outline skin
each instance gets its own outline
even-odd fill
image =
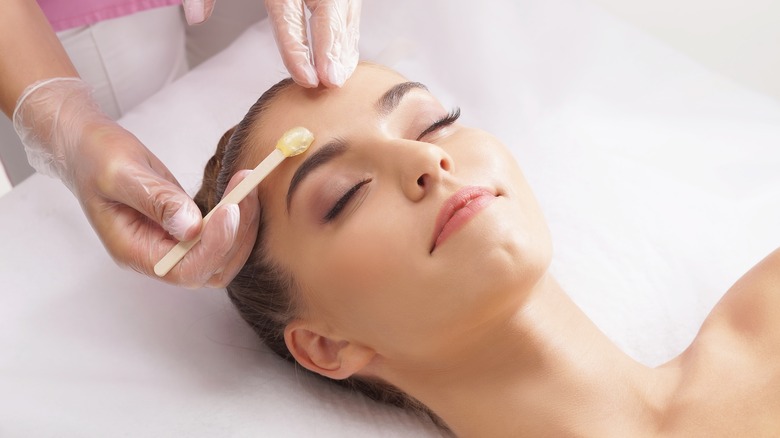
[[[552,252],[549,233],[541,211],[517,164],[501,141],[485,132],[456,123],[418,139],[419,134],[448,111],[426,90],[414,89],[405,95],[395,110],[386,115],[377,111],[376,102],[388,89],[407,80],[381,67],[363,64],[341,90],[290,88],[274,101],[254,128],[254,147],[244,151],[245,167],[252,167],[268,154],[277,138],[292,126],[305,126],[315,133],[315,142],[304,155],[286,160],[259,188],[266,222],[267,255],[294,275],[300,315],[284,330],[287,346],[302,366],[336,380],[358,374],[387,380],[434,409],[459,436],[765,436],[780,430],[780,327],[780,252],[776,251],[742,278],[715,308],[691,346],[680,356],[659,368],[644,367],[621,352],[568,297],[548,272]],[[483,186],[496,196],[493,202],[431,252],[435,219],[445,200],[463,186]],[[348,141],[348,151],[312,172],[299,185],[288,207],[286,198],[291,178],[303,161],[335,137]],[[371,181],[362,186],[335,220],[323,223],[325,214],[347,190],[367,178]]]

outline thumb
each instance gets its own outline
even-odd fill
[[[200,211],[192,199],[175,183],[170,181],[155,173],[153,169],[141,167],[123,172],[117,177],[117,182],[114,186],[115,190],[114,200],[128,205],[157,223],[172,236],[180,241],[189,240],[195,237],[201,228],[202,218]]]
[[[182,0],[182,4],[187,22],[190,25],[200,24],[208,20],[213,11],[215,0]]]
[[[162,217],[160,223],[163,228],[176,239],[182,241],[186,241],[195,237],[201,228],[202,218],[199,210],[193,200],[183,191],[179,190],[180,194],[175,199],[171,198],[167,201],[170,205],[161,207],[156,213]]]

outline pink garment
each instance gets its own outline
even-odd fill
[[[86,25],[109,19],[116,18],[153,8],[172,5],[181,3],[181,0],[36,0],[47,17],[55,32]]]

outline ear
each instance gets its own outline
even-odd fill
[[[358,372],[368,365],[376,354],[374,350],[346,340],[334,339],[322,334],[311,325],[301,320],[295,320],[287,325],[284,332],[285,341],[288,348],[297,362],[311,371],[332,379],[338,380],[345,379]]]

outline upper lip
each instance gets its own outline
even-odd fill
[[[481,196],[488,195],[496,196],[494,192],[484,187],[470,186],[466,186],[457,191],[444,202],[438,214],[436,219],[429,251],[432,252],[435,247],[436,242],[444,227],[457,211],[464,207],[473,200]]]

